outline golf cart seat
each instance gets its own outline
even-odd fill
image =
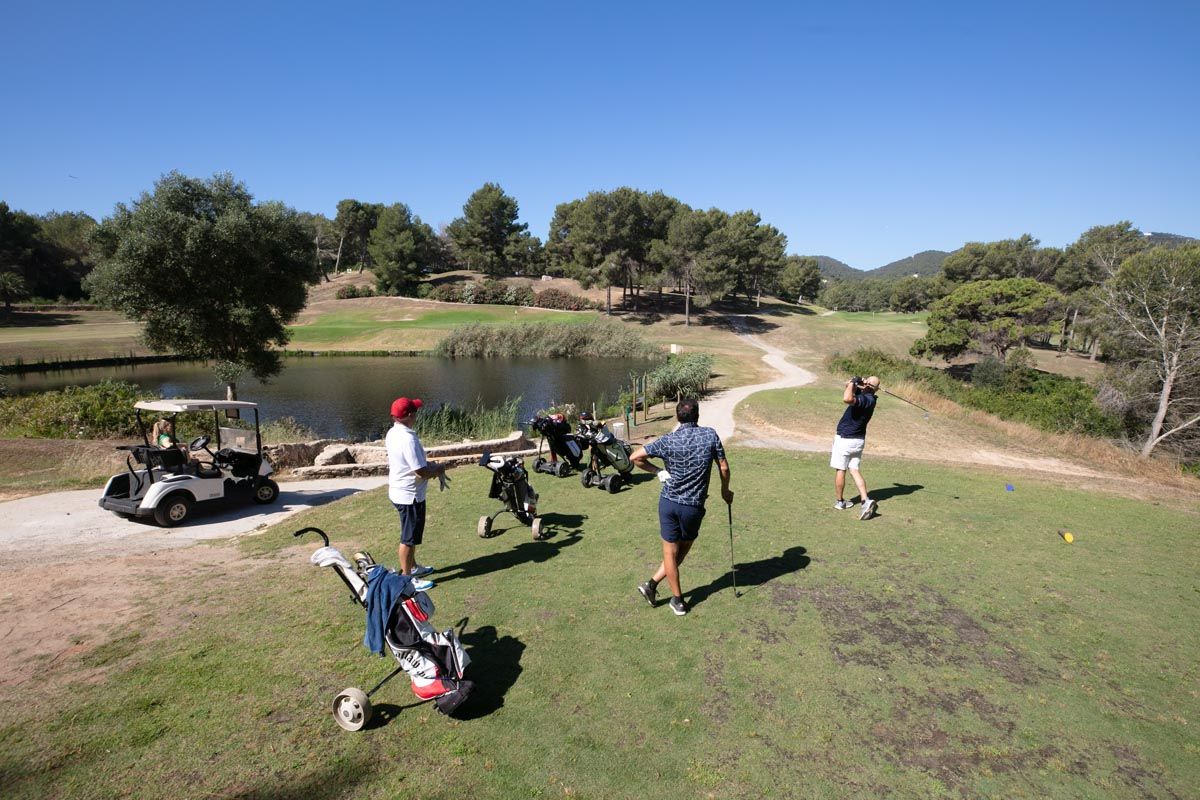
[[[117,449],[127,449],[131,451],[134,461],[151,469],[161,469],[168,472],[182,470],[187,464],[187,458],[183,451],[176,447],[164,448],[149,446],[134,446],[129,448],[123,447]]]

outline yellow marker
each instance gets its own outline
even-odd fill
[[[1059,531],[1060,534],[1064,541],[1068,543],[1072,543],[1074,539],[1073,535],[1068,531]]]

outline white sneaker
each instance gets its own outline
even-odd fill
[[[845,500],[840,500],[834,503],[833,509],[838,510],[845,510],[849,509],[853,507],[853,503],[849,501]]]
[[[873,515],[878,503],[872,499],[868,498],[863,500],[861,509],[860,520],[867,520]]]
[[[415,578],[430,574],[435,571],[435,568],[431,566],[415,565],[409,575],[410,578]]]
[[[412,580],[412,585],[415,591],[427,591],[435,586],[435,582],[431,580],[418,578]]]

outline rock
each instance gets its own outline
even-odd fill
[[[313,461],[313,466],[328,466],[354,463],[355,459],[349,447],[345,445],[336,444],[326,447]]]
[[[359,464],[388,464],[388,459],[386,448],[382,446],[370,445],[350,445],[349,449],[353,462]]]

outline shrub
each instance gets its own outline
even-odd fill
[[[542,308],[573,311],[592,310],[598,308],[598,304],[594,303],[586,298],[568,293],[559,289],[549,288],[535,294],[534,305]]]
[[[359,296],[358,288],[354,285],[345,285],[338,288],[335,294],[336,299],[352,299]]]
[[[584,324],[564,322],[543,322],[507,325],[487,325],[476,323],[457,327],[437,345],[436,355],[454,358],[493,357],[650,357],[657,351],[634,330],[612,320],[594,320]]]
[[[713,356],[706,353],[689,353],[669,356],[667,361],[647,376],[647,394],[652,397],[673,398],[684,396],[698,397],[707,391],[709,380],[712,374]]]
[[[879,375],[885,384],[901,380],[912,381],[963,405],[992,413],[1004,419],[1027,423],[1042,430],[1064,433],[1077,433],[1101,437],[1118,437],[1122,432],[1121,419],[1101,408],[1097,401],[1097,390],[1080,379],[1039,372],[1031,368],[1024,357],[1010,358],[1010,364],[1001,364],[1000,385],[969,385],[955,379],[948,374],[871,348],[856,351],[848,356],[834,355],[827,360],[827,367],[833,372],[845,375]],[[994,364],[982,368],[985,376],[996,371]]]
[[[484,407],[481,400],[477,399],[474,406],[468,409],[444,404],[436,410],[423,410],[417,417],[414,429],[422,439],[431,442],[447,442],[468,439],[476,440],[500,438],[515,430],[516,418],[520,401],[520,397],[508,399],[498,407]]]
[[[9,437],[23,437],[77,439],[106,438],[137,435],[138,431],[133,405],[137,400],[151,399],[155,396],[135,385],[116,381],[105,381],[84,387],[74,386],[58,390],[0,399],[0,432]]]
[[[977,387],[993,389],[999,389],[1004,386],[1005,370],[1005,363],[990,354],[974,365],[971,375],[971,384]]]
[[[447,283],[433,286],[427,295],[427,299],[443,302],[461,302],[461,292],[458,286],[454,284]]]

